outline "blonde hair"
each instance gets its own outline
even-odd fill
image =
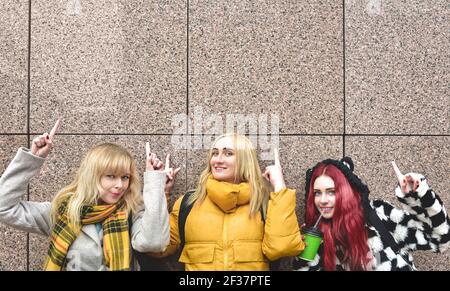
[[[249,183],[251,193],[250,206],[250,216],[254,216],[261,210],[265,219],[270,192],[269,186],[263,177],[260,169],[255,148],[250,140],[243,135],[235,133],[228,133],[218,137],[214,142],[212,147],[209,152],[207,166],[201,174],[195,192],[189,197],[188,202],[189,205],[198,201],[202,203],[206,196],[206,183],[208,178],[212,173],[210,162],[212,155],[212,149],[217,142],[221,139],[230,137],[233,138],[234,147],[236,154],[235,181],[245,182]]]
[[[129,173],[129,186],[122,198],[125,203],[125,208],[128,213],[135,213],[138,209],[139,205],[142,205],[141,184],[136,167],[136,162],[130,153],[124,148],[118,145],[110,143],[104,143],[93,147],[87,153],[83,159],[73,181],[56,195],[52,202],[52,211],[51,209],[52,222],[55,223],[59,215],[58,210],[63,202],[67,200],[67,215],[68,223],[76,230],[81,229],[81,212],[82,206],[89,205],[97,205],[99,198],[100,181],[102,176],[107,173],[121,174],[125,173]]]

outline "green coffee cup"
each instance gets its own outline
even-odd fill
[[[321,231],[317,227],[312,227],[303,231],[304,236],[304,240],[306,244],[306,246],[302,253],[299,256],[299,258],[308,261],[313,261],[315,258],[319,248],[322,241],[323,235]]]

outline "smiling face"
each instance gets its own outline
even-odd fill
[[[99,195],[101,204],[114,204],[118,202],[122,197],[127,190],[129,186],[130,180],[130,173],[108,173],[101,176],[100,183]]]
[[[327,219],[331,219],[334,213],[335,199],[335,184],[332,178],[325,175],[317,177],[314,183],[313,187],[314,199],[314,203],[319,212],[323,214],[323,218]]]
[[[236,154],[236,150],[234,144],[233,138],[229,135],[218,140],[214,145],[212,149],[210,163],[211,171],[213,176],[215,180],[222,181],[232,183],[239,183],[235,177],[237,164]]]

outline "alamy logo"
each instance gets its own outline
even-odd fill
[[[382,14],[382,0],[370,0],[367,5],[366,8],[367,13],[372,16],[377,16]]]
[[[261,153],[260,156],[261,160],[273,160],[273,155],[270,149],[279,148],[279,117],[275,114],[250,114],[246,115],[240,114],[228,114],[224,115],[216,114],[208,114],[204,112],[202,107],[195,107],[192,118],[184,114],[175,115],[172,119],[172,125],[174,129],[171,139],[172,146],[176,149],[187,149],[191,150],[200,149],[210,149],[215,138],[227,132],[234,132],[247,135],[255,147],[260,149]]]
[[[68,15],[80,15],[82,12],[81,0],[69,0],[66,7],[66,11]]]

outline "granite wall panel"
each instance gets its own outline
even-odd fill
[[[128,148],[138,161],[139,172],[143,172],[146,140],[162,159],[165,153],[172,152],[174,164],[182,167],[169,206],[187,190],[195,187],[199,174],[205,166],[209,143],[197,143],[202,134],[220,133],[227,128],[227,123],[244,123],[243,131],[260,137],[275,134],[279,147],[287,185],[297,190],[297,213],[300,224],[304,219],[305,170],[324,158],[340,158],[343,154],[353,157],[356,172],[369,186],[372,198],[384,199],[397,205],[393,193],[396,182],[390,164],[394,159],[403,171],[424,173],[445,204],[449,207],[450,102],[448,97],[449,55],[447,1],[344,0],[340,1],[286,0],[264,1],[247,0],[243,1],[170,0],[132,1],[119,0],[9,1],[0,3],[0,136],[0,172],[4,171],[19,147],[24,146],[36,135],[50,130],[56,119],[61,117],[62,125],[53,150],[38,176],[32,180],[29,192],[31,201],[49,201],[65,185],[69,183],[85,152],[99,142],[116,142]],[[41,270],[48,243],[48,238],[23,233],[5,225],[0,225],[0,270]],[[413,257],[419,270],[450,270],[449,253],[416,252]],[[159,262],[161,269],[180,269],[173,256]],[[269,149],[257,143],[262,169],[271,163],[265,155]],[[289,269],[290,260],[285,258],[282,269]],[[187,142],[185,133],[193,134]]]

